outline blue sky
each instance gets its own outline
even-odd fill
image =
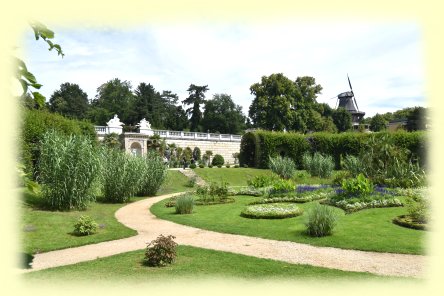
[[[97,87],[113,78],[130,81],[134,89],[141,82],[151,83],[158,91],[169,90],[179,95],[180,101],[187,97],[187,89],[190,84],[208,85],[207,99],[218,93],[226,93],[231,95],[236,104],[241,105],[246,115],[253,98],[248,87],[260,80],[262,76],[274,73],[282,73],[293,81],[299,76],[313,76],[323,89],[317,100],[335,107],[335,99],[330,99],[344,91],[348,91],[347,73],[350,77],[359,108],[369,116],[412,106],[426,106],[425,75],[421,30],[415,23],[401,22],[308,22],[285,22],[270,23],[209,23],[140,24],[136,27],[78,27],[72,28],[46,24],[56,32],[55,41],[61,45],[65,54],[64,59],[49,51],[45,43],[35,41],[31,32],[23,36],[22,55],[29,68],[43,85],[41,91],[47,98],[65,82],[77,83],[88,95],[90,99],[95,98]]]

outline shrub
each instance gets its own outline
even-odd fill
[[[364,172],[363,164],[362,163],[359,158],[352,155],[347,155],[344,160],[344,161],[343,165],[345,170],[346,170],[350,173],[352,177],[355,177]]]
[[[195,186],[196,184],[197,179],[196,176],[194,176],[192,177],[187,180],[186,187],[190,187],[191,188]]]
[[[241,213],[242,217],[258,219],[280,219],[293,217],[301,215],[303,212],[297,205],[289,203],[270,203],[266,204],[259,204],[247,206]]]
[[[423,224],[427,223],[429,219],[428,215],[429,209],[428,203],[426,198],[422,197],[418,198],[409,197],[406,199],[406,203],[408,214],[413,221],[414,222],[418,223]]]
[[[302,158],[304,169],[306,169],[308,173],[312,176],[316,176],[321,178],[325,178],[330,177],[332,173],[334,168],[334,164],[333,160],[331,156],[324,156],[319,153],[315,153],[312,157],[309,153],[305,153]]]
[[[192,152],[193,157],[196,161],[200,161],[201,159],[201,151],[199,147],[195,147],[193,150],[193,154]]]
[[[265,187],[270,186],[275,182],[279,181],[278,180],[277,176],[273,174],[269,174],[271,175],[258,175],[256,176],[252,179],[247,180],[247,184],[252,187],[257,188],[261,188]]]
[[[358,196],[367,195],[373,192],[374,188],[374,187],[371,181],[364,176],[363,174],[359,174],[356,178],[346,179],[342,181],[342,186],[341,186],[344,191],[344,194],[348,196]]]
[[[224,163],[225,162],[223,156],[219,154],[217,154],[213,157],[212,161],[212,165],[215,166],[220,166],[218,165],[222,166]]]
[[[153,267],[158,267],[165,266],[169,264],[173,263],[176,257],[176,250],[177,244],[173,240],[175,237],[171,235],[167,236],[160,235],[157,239],[149,243],[146,249],[144,261],[144,264]]]
[[[196,164],[192,163],[193,164],[190,164],[189,168],[191,169],[195,169],[197,167]]]
[[[227,163],[226,166],[226,168],[230,168],[230,164]]]
[[[104,199],[109,202],[115,202],[119,203],[126,202],[131,198],[129,197],[136,195],[141,190],[142,180],[140,173],[146,166],[146,161],[142,157],[130,155],[123,151],[105,148],[103,151],[103,187]]]
[[[339,171],[334,174],[334,176],[332,182],[333,185],[342,185],[343,180],[351,177],[351,175],[349,171]]]
[[[199,164],[199,168],[204,168],[205,167],[204,164]]]
[[[328,206],[316,204],[308,213],[307,222],[306,221],[307,233],[311,236],[316,237],[320,237],[325,236],[331,234],[336,224],[337,218],[332,208],[328,207]]]
[[[222,168],[222,165],[217,165],[218,168]]]
[[[239,165],[237,164],[233,166],[235,167],[233,168],[239,168]]]
[[[272,187],[270,190],[270,195],[277,194],[281,194],[292,193],[295,191],[296,187],[296,186],[291,180],[279,179],[273,183]]]
[[[207,168],[213,168],[213,165],[211,164],[207,166],[209,167]]]
[[[141,168],[139,172],[139,176],[141,179],[140,189],[138,193],[139,196],[151,196],[155,195],[164,181],[167,175],[167,168],[164,163],[162,158],[154,151],[148,151],[146,156],[142,157]]]
[[[74,227],[74,234],[80,236],[84,236],[93,234],[97,231],[98,225],[91,217],[82,215],[75,224]]]
[[[185,195],[180,195],[176,200],[175,209],[177,214],[191,214],[193,210],[194,204],[194,199],[192,195],[188,194],[183,194]]]
[[[210,184],[209,191],[209,195],[214,196],[215,196],[220,199],[222,199],[227,198],[228,194],[228,183],[223,181],[219,184],[215,183],[214,182]]]
[[[248,164],[244,164],[243,166],[244,168],[248,168],[249,167]]]
[[[296,170],[296,168],[295,163],[291,159],[286,157],[282,158],[280,156],[273,158],[270,157],[269,162],[270,169],[275,173],[281,177],[285,179],[290,179],[294,174]]]
[[[97,180],[100,170],[100,158],[97,149],[87,137],[74,135],[66,136],[54,131],[44,133],[40,148],[39,170],[40,172],[38,180],[41,184],[42,196],[46,203],[51,209],[60,210],[69,210],[73,209],[84,210],[91,201],[96,200],[93,192],[94,184]]]

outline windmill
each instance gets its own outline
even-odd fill
[[[337,96],[338,102],[338,107],[336,108],[343,108],[349,112],[352,116],[352,122],[353,126],[358,126],[360,122],[363,118],[365,114],[365,112],[359,111],[355,96],[352,87],[350,80],[347,73],[348,82],[350,87],[350,91],[345,92],[341,93]]]

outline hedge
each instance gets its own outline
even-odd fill
[[[304,135],[303,134],[288,132],[275,132],[259,130],[252,132],[248,132],[242,137],[239,158],[241,166],[246,164],[250,167],[264,168],[268,168],[269,157],[274,157],[279,155],[289,157],[293,159],[299,169],[302,169],[302,155],[306,152],[314,153],[319,152],[323,154],[330,155],[334,158],[336,170],[341,168],[341,159],[346,155],[352,155],[357,156],[364,147],[365,141],[372,135],[379,137],[387,134],[396,146],[408,149],[412,155],[420,160],[420,164],[424,165],[426,161],[426,133],[421,131],[415,132],[398,132],[390,133],[386,132],[372,133],[361,133],[351,132],[335,134],[322,132]]]
[[[75,120],[66,118],[58,114],[52,113],[46,111],[31,109],[33,110],[25,109],[23,112],[22,123],[22,131],[20,140],[21,150],[21,160],[25,167],[25,172],[31,174],[35,178],[37,174],[35,170],[39,157],[40,142],[45,132],[49,130],[55,130],[62,134],[67,135],[73,134],[76,135],[85,135],[96,141],[97,137],[94,127],[90,122]]]

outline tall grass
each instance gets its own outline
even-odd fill
[[[347,155],[344,159],[343,165],[346,170],[349,171],[352,177],[357,177],[359,174],[364,172],[364,167],[362,161],[358,158],[352,155]]]
[[[144,162],[140,173],[141,181],[141,188],[137,195],[146,196],[151,196],[155,195],[164,181],[166,177],[167,173],[167,168],[164,164],[163,159],[154,151],[148,151],[147,155],[143,158]]]
[[[194,199],[192,195],[188,194],[183,194],[185,195],[181,195],[176,199],[175,210],[177,214],[191,214],[193,210],[194,204]]]
[[[38,180],[42,186],[42,197],[50,208],[56,210],[84,210],[91,201],[96,200],[93,191],[93,186],[100,171],[100,157],[97,149],[87,137],[78,135],[66,136],[54,131],[49,131],[44,134],[41,142],[40,151],[40,157],[38,165],[39,169],[39,176]]]
[[[327,178],[331,176],[334,169],[334,162],[331,156],[324,156],[319,153],[315,153],[312,157],[309,153],[305,153],[302,160],[304,168],[306,169],[311,176],[316,176],[322,178]]]
[[[142,183],[141,172],[144,172],[145,164],[145,160],[141,157],[131,155],[121,150],[110,148],[105,148],[102,150],[103,168],[102,176],[103,188],[103,193],[105,201],[112,202],[127,202],[130,198],[132,196],[136,195],[141,189]]]
[[[288,179],[292,178],[296,171],[296,166],[293,160],[289,158],[285,157],[283,158],[279,156],[272,158],[271,156],[269,159],[269,166],[271,170],[282,178],[287,179]]]
[[[337,218],[332,208],[324,205],[316,204],[308,213],[307,223],[306,221],[307,233],[311,236],[316,237],[320,237],[325,236],[331,234],[336,224]]]

